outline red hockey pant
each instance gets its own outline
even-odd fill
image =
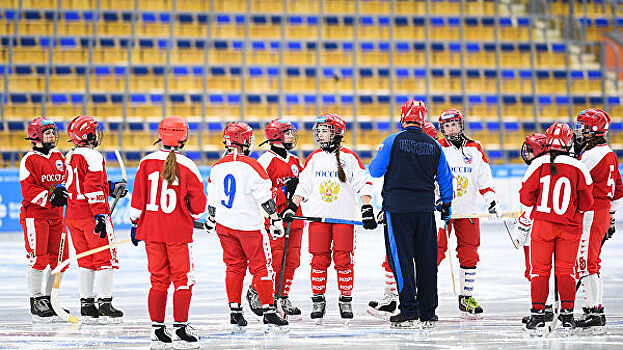
[[[312,255],[311,266],[311,282],[313,294],[325,294],[326,288],[327,270],[331,263],[331,259],[333,256],[334,267],[337,272],[337,279],[338,287],[341,295],[350,296],[352,292],[354,280],[353,263],[354,239],[354,229],[353,225],[321,223],[312,222],[309,226],[309,251]]]
[[[602,241],[610,225],[610,207],[599,209],[594,211],[594,214],[589,237],[585,238],[589,241],[587,242],[584,241],[585,237],[582,238],[577,260],[576,271],[580,274],[576,277],[581,277],[587,273],[590,275],[599,273],[601,260],[600,261],[601,245]]]
[[[549,292],[549,280],[552,267],[552,255],[554,252],[555,266],[555,271],[562,309],[573,309],[576,291],[575,280],[573,274],[582,228],[581,226],[568,226],[541,220],[535,220],[532,227],[530,248],[532,271],[531,287],[532,309],[544,309]]]
[[[273,284],[272,258],[269,239],[267,234],[264,230],[248,231],[236,230],[217,224],[216,229],[223,251],[223,260],[226,265],[226,287],[229,303],[241,303],[241,298],[243,286],[243,282],[247,267],[253,276],[252,285],[258,293],[260,300],[263,305],[270,305],[274,303]]]
[[[94,233],[95,221],[93,218],[86,218],[82,219],[66,219],[66,223],[77,255],[89,250],[101,247],[115,242],[113,228],[111,219],[107,217],[107,238],[101,239],[99,235]],[[116,248],[110,248],[100,252],[78,259],[78,266],[96,271],[102,269],[113,268],[117,269],[118,267]]]
[[[479,219],[475,218],[470,219],[452,219],[448,225],[448,229],[456,234],[457,242],[457,256],[461,267],[471,268],[476,266],[479,260],[479,256],[477,250],[480,244],[480,232]],[[445,257],[445,253],[448,248],[448,242],[447,235],[444,228],[438,229],[438,260],[437,264],[438,266]]]
[[[287,251],[286,252],[285,269],[284,269],[282,286],[280,295],[284,296],[288,296],[295,271],[300,265],[301,244],[303,231],[303,228],[291,228],[289,234]],[[285,236],[275,239],[270,239],[270,243],[272,252],[272,267],[275,274],[274,277],[274,289],[277,290],[283,261],[283,255],[285,243]]]
[[[30,218],[23,218],[21,222],[24,234],[24,239],[26,252],[27,264],[30,267],[37,270],[43,270],[49,265],[52,270],[57,266],[61,234],[64,229],[63,218],[50,218],[46,219]],[[64,245],[63,260],[67,259],[69,255],[68,243],[69,239],[67,236]]]
[[[151,287],[148,298],[148,306],[151,319],[154,322],[164,322],[167,296],[167,291],[172,281],[175,289],[173,295],[173,310],[175,322],[187,322],[192,292],[192,287],[195,283],[194,274],[194,268],[192,243],[173,243],[144,241],[148,260],[148,270],[150,273]]]

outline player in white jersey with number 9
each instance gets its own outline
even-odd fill
[[[209,216],[206,227],[209,232],[215,229],[223,249],[223,260],[226,265],[226,288],[231,311],[230,321],[236,331],[243,331],[247,324],[242,314],[241,299],[244,278],[248,267],[253,277],[252,286],[257,292],[262,305],[265,331],[287,331],[288,322],[276,314],[274,302],[273,277],[271,248],[268,235],[264,228],[264,219],[263,210],[270,218],[270,232],[275,237],[281,237],[285,233],[282,220],[278,217],[276,204],[272,198],[272,183],[266,171],[257,160],[249,157],[250,149],[254,141],[252,128],[244,122],[235,122],[227,125],[224,131],[224,143],[227,150],[226,154],[212,166],[208,184],[208,206]]]

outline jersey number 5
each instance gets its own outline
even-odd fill
[[[566,213],[570,202],[571,192],[571,183],[569,179],[565,177],[559,177],[554,186],[552,192],[552,201],[554,212],[559,215],[562,215]],[[550,193],[550,188],[551,176],[548,175],[541,178],[540,181],[542,188],[540,202],[537,206],[535,210],[546,213],[550,213],[551,209],[548,204]]]
[[[172,189],[168,188],[168,182],[163,179],[162,182],[162,186],[160,196],[160,207],[162,211],[167,214],[173,212],[176,206],[177,200],[176,196],[176,192]],[[146,205],[145,210],[158,212],[158,205],[156,204],[156,200],[158,189],[158,182],[160,175],[160,171],[156,171],[151,173],[147,177],[150,183],[150,188],[148,202]]]

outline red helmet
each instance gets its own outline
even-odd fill
[[[233,122],[227,124],[225,128],[223,133],[224,143],[227,148],[231,148],[234,146],[247,147],[251,147],[253,143],[253,129],[247,124],[243,122]]]
[[[29,140],[33,142],[41,142],[45,147],[50,149],[55,147],[58,140],[58,129],[53,121],[45,117],[37,117],[30,122],[28,126],[26,140]],[[43,135],[45,131],[50,129],[54,130],[54,141],[51,143],[43,143]]]
[[[570,126],[568,124],[560,122],[556,122],[549,127],[545,132],[546,138],[546,143],[548,150],[559,151],[568,151],[572,145],[573,137],[573,133]]]
[[[530,164],[532,161],[534,159],[547,151],[546,135],[541,133],[534,133],[527,136],[521,148],[521,156],[526,164]]]
[[[186,120],[178,116],[167,116],[159,123],[158,132],[160,140],[163,146],[174,147],[183,147],[183,146],[188,138],[189,128],[188,124]]]
[[[297,140],[297,132],[294,126],[289,121],[282,119],[274,119],[267,124],[265,131],[265,136],[266,140],[262,144],[267,143],[282,143],[287,150],[291,150],[296,146]],[[289,131],[293,134],[293,142],[285,143],[285,133]]]
[[[447,139],[452,141],[455,140],[459,140],[462,136],[464,132],[464,117],[462,113],[457,109],[451,108],[453,109],[448,109],[443,111],[439,118],[439,125],[442,135]],[[459,123],[460,127],[459,133],[455,135],[447,135],[443,126],[443,124],[447,122],[452,122],[450,121],[455,121]]]
[[[79,115],[72,119],[68,126],[67,132],[74,145],[91,145],[96,147],[101,143],[103,136],[102,129],[95,117]]]
[[[315,124],[313,129],[314,133],[314,138],[319,145],[321,149],[329,151],[333,150],[336,146],[340,144],[345,133],[346,123],[339,115],[331,113],[325,113],[316,119]],[[328,127],[329,137],[327,140],[320,140],[320,132],[322,132],[321,127]]]
[[[438,138],[438,134],[437,130],[434,125],[434,124],[429,121],[425,120],[422,127],[424,133],[433,138],[433,139],[437,139]]]
[[[402,106],[401,113],[401,117],[400,122],[403,127],[405,123],[409,122],[414,123],[417,125],[422,125],[422,124],[428,116],[428,111],[423,101],[419,101],[409,100]]]
[[[590,108],[581,111],[578,115],[576,119],[576,131],[580,134],[589,134],[597,137],[601,136],[605,136],[609,128],[611,122],[611,118],[606,112],[600,109],[594,108]]]

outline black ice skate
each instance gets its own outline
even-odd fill
[[[545,312],[544,310],[545,315],[545,319],[544,317],[545,322],[552,322],[554,317],[553,308],[554,307],[550,304],[549,304],[545,306]],[[530,316],[524,316],[522,319],[522,323],[525,324],[527,323],[530,318]]]
[[[80,298],[81,306],[81,314],[82,322],[88,324],[95,324],[99,323],[100,312],[96,306],[94,298]]]
[[[247,301],[250,308],[253,313],[257,316],[261,317],[263,313],[262,304],[260,300],[259,296],[256,290],[251,286],[249,286],[246,296]]]
[[[301,310],[297,307],[293,306],[287,295],[281,297],[276,299],[275,303],[277,311],[282,318],[295,319],[301,319]]]
[[[390,325],[391,328],[414,328],[419,327],[418,317],[413,315],[414,316],[408,316],[401,313],[397,314],[389,317]]]
[[[606,318],[604,312],[604,308],[600,306],[588,308],[586,307],[583,308],[584,313],[580,319],[576,321],[576,327],[583,329],[581,330],[589,331],[596,334],[600,334],[604,332],[604,328],[606,323]]]
[[[173,334],[173,345],[175,349],[196,349],[200,347],[199,341],[200,337],[196,333],[193,327],[186,322],[175,322],[173,325],[174,329]]]
[[[423,329],[427,329],[434,328],[438,320],[438,316],[437,315],[433,315],[431,318],[427,319],[420,319],[420,324]]]
[[[43,298],[50,306],[50,308],[54,317],[53,316],[53,321],[60,321],[60,318],[58,318],[56,313],[51,304],[51,296],[43,296]],[[63,308],[64,311],[69,314],[70,313],[69,310]]]
[[[232,333],[242,333],[246,331],[247,322],[243,315],[242,307],[236,303],[230,303],[230,322],[233,326]]]
[[[32,317],[33,322],[41,322],[45,323],[53,321],[54,312],[49,301],[45,296],[39,296],[37,297],[30,297],[30,309]]]
[[[483,310],[476,300],[471,296],[460,295],[458,298],[459,304],[459,309],[461,313],[461,318],[472,319],[478,319],[482,318],[483,314]]]
[[[121,310],[119,310],[112,306],[112,297],[107,298],[98,298],[99,310],[99,315],[105,320],[109,323],[118,323],[122,321],[123,313]]]
[[[367,312],[369,315],[385,320],[389,320],[389,317],[397,314],[398,310],[398,296],[392,293],[386,293],[381,301],[374,300],[369,302]]]
[[[166,328],[165,323],[156,322],[152,322],[152,326],[150,342],[150,349],[167,349],[171,347],[173,343],[172,335]]]
[[[321,324],[326,311],[326,301],[324,295],[318,294],[320,295],[316,295],[312,296],[313,307],[312,309],[311,316],[310,314],[311,319],[316,320],[316,324]]]
[[[338,307],[339,307],[340,315],[343,320],[345,324],[349,324],[353,317],[352,304],[352,297],[350,296],[345,296],[341,295],[339,298]]]
[[[289,325],[288,321],[282,318],[277,314],[274,306],[268,306],[263,309],[263,322],[265,326],[265,333],[283,333],[289,331],[288,325]]]
[[[562,309],[558,318],[560,320],[561,324],[565,329],[565,330],[569,331],[575,328],[575,321],[573,317],[573,309]]]
[[[545,334],[547,330],[545,326],[545,315],[544,310],[531,309],[531,315],[530,317],[525,325],[525,329],[532,335],[536,335],[541,336]]]

